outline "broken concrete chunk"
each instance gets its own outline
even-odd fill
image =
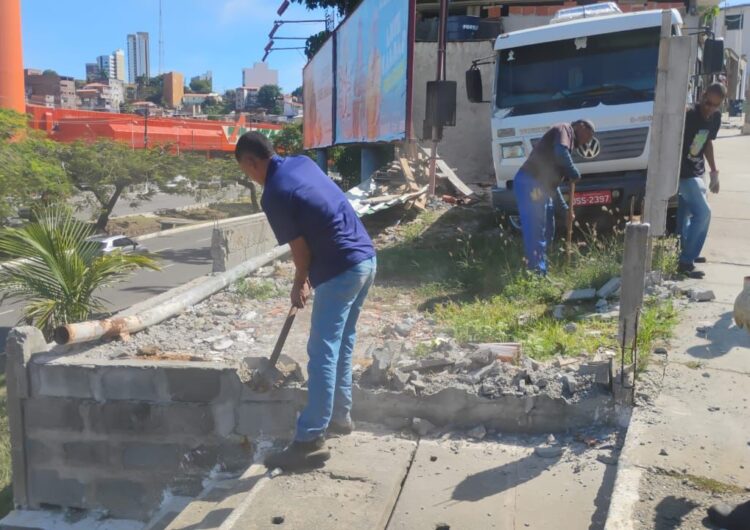
[[[470,437],[477,440],[483,440],[487,434],[487,432],[484,425],[480,425],[468,431],[467,434]]]
[[[716,299],[714,292],[711,290],[697,290],[695,289],[690,291],[690,300],[694,302],[703,302],[712,301]]]
[[[471,383],[475,384],[483,381],[486,377],[500,373],[502,369],[501,365],[499,365],[499,361],[494,361],[493,363],[486,366],[472,373],[468,374],[468,379]]]
[[[606,465],[617,465],[618,458],[614,454],[610,453],[601,453],[597,455],[597,460],[602,463]]]
[[[486,364],[495,360],[500,360],[504,362],[515,362],[520,358],[521,348],[520,343],[481,343],[476,345],[476,351],[469,355],[477,355],[479,359],[487,358],[487,362],[483,362],[482,364]]]
[[[230,339],[226,338],[222,338],[213,342],[210,348],[215,351],[223,351],[229,349],[235,342]]]
[[[410,377],[409,374],[399,371],[394,371],[390,377],[390,389],[401,392],[405,389]]]
[[[426,436],[435,431],[436,430],[436,426],[427,420],[419,418],[414,418],[412,421],[412,427],[415,433],[421,436]]]
[[[373,349],[372,356],[373,362],[365,371],[362,376],[361,380],[367,384],[375,386],[384,386],[388,383],[389,371],[392,365],[398,359],[398,354],[395,350],[385,347]]]
[[[575,333],[577,331],[578,327],[575,323],[571,322],[565,325],[563,329],[566,333],[571,334]]]
[[[604,298],[600,298],[597,302],[595,306],[596,311],[599,313],[604,313],[608,312],[609,308],[608,302]]]
[[[575,377],[571,374],[563,374],[561,379],[563,384],[563,387],[568,393],[573,394],[579,389],[579,384]]]
[[[414,323],[408,320],[403,322],[399,323],[394,326],[394,332],[398,335],[404,337],[408,336],[411,332],[414,327]]]
[[[563,452],[563,447],[555,445],[551,446],[545,445],[543,446],[537,446],[534,451],[536,455],[542,458],[557,458],[561,456]]]
[[[565,317],[565,306],[560,304],[561,305],[556,305],[553,311],[553,317],[557,320],[563,320]]]
[[[593,300],[596,296],[596,290],[592,288],[587,288],[585,289],[571,290],[567,292],[563,295],[562,301],[566,303],[569,302],[584,301]]]
[[[621,277],[614,277],[604,284],[595,294],[600,298],[605,299],[610,297],[614,295],[621,286]]]
[[[608,361],[593,361],[587,362],[581,365],[578,370],[578,374],[582,376],[593,376],[594,383],[605,385],[610,385],[610,362]]]

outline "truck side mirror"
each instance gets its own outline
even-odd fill
[[[483,86],[481,72],[475,64],[470,69],[466,71],[466,91],[468,100],[473,103],[483,103]]]
[[[724,43],[723,39],[707,39],[704,43],[703,53],[702,72],[704,74],[711,75],[720,73],[724,71]]]

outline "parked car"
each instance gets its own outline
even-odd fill
[[[120,251],[124,253],[147,253],[148,251],[146,247],[134,240],[124,235],[101,235],[90,237],[86,240],[99,245],[99,251],[102,255],[116,251]]]

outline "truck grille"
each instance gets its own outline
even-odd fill
[[[634,158],[641,156],[645,149],[646,143],[648,137],[649,127],[641,127],[637,128],[598,132],[595,137],[600,141],[601,149],[600,153],[595,159],[586,159],[582,157],[574,150],[572,157],[575,163],[597,162],[621,159]],[[535,147],[542,137],[531,139],[532,147]]]

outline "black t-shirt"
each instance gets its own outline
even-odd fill
[[[721,125],[721,115],[717,110],[707,119],[703,118],[698,105],[687,111],[685,122],[680,178],[690,178],[704,175],[705,171],[704,154],[707,142],[716,138]]]

